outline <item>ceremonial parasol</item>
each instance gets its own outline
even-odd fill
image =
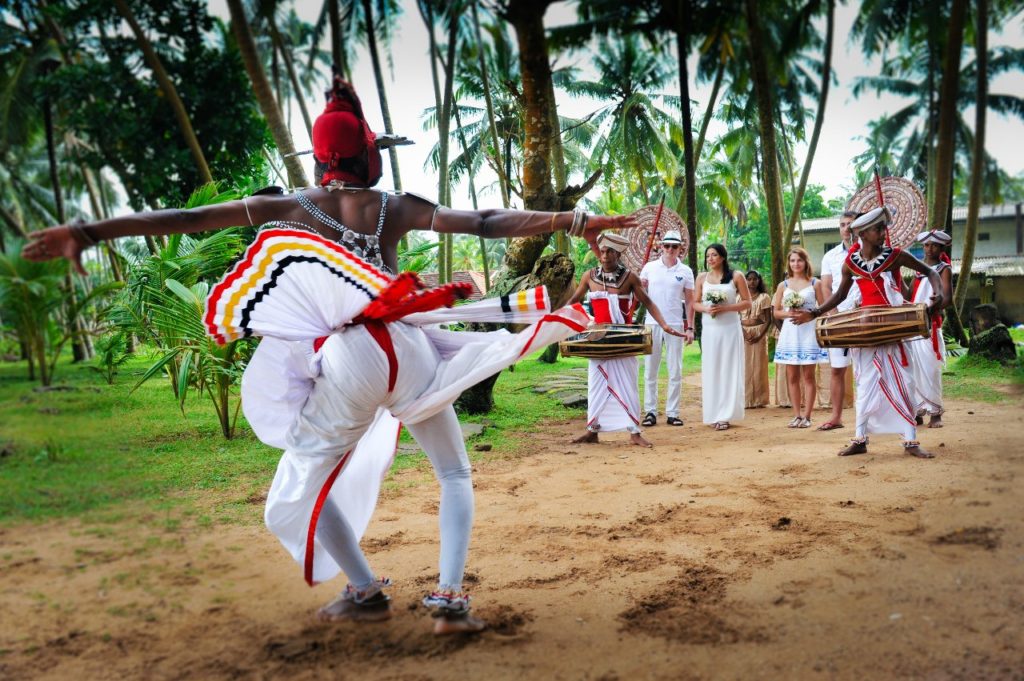
[[[629,230],[619,232],[628,239],[629,244],[622,256],[623,262],[632,271],[638,275],[646,263],[661,256],[661,240],[666,233],[674,230],[680,233],[682,243],[679,255],[681,260],[686,254],[689,246],[689,236],[684,222],[678,214],[669,208],[657,205],[650,205],[639,209],[632,214],[639,226]]]
[[[904,178],[891,176],[873,180],[858,191],[846,204],[846,210],[864,213],[885,204],[893,217],[888,229],[888,237],[893,246],[905,248],[914,242],[918,234],[927,228],[927,207],[921,191],[913,182]],[[885,200],[880,202],[879,192]]]

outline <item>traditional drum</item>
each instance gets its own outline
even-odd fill
[[[560,342],[559,348],[562,355],[568,357],[582,357],[600,359],[608,359],[639,355],[652,354],[652,336],[650,327],[646,325],[602,324]]]
[[[844,348],[877,346],[929,335],[930,329],[925,304],[893,306],[873,306],[863,307],[829,316],[819,318],[816,323],[816,335],[819,346],[827,348]]]

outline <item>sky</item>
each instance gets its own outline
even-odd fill
[[[829,96],[823,128],[809,179],[810,183],[825,185],[824,198],[848,198],[854,191],[851,159],[864,150],[869,121],[905,107],[908,99],[866,92],[854,99],[851,89],[857,77],[878,74],[880,59],[868,60],[847,37],[856,15],[857,3],[850,3],[836,8],[836,44],[832,62],[836,78]],[[404,10],[392,46],[392,65],[385,75],[394,130],[418,143],[398,148],[403,189],[437,199],[437,174],[424,168],[425,159],[436,138],[436,132],[423,130],[421,112],[435,104],[428,60],[428,36],[414,2],[402,1]],[[1013,176],[1024,171],[1024,123],[988,112],[986,146],[989,153]],[[353,69],[354,85],[361,98],[372,129],[383,132],[383,120],[379,107],[371,62],[365,50],[358,52]],[[990,31],[989,44],[1024,47],[1024,12],[1000,30]],[[571,98],[563,92],[555,92],[561,115],[581,118],[599,107],[597,102]],[[574,3],[559,2],[552,5],[544,16],[548,28],[575,22]],[[990,82],[990,93],[1024,94],[1024,74],[1001,75]],[[711,86],[691,84],[695,125],[707,104]],[[312,148],[297,109],[293,116],[293,135],[297,150]],[[587,51],[579,51],[561,60],[579,67],[587,79],[593,75]],[[453,208],[471,208],[467,189],[464,183],[453,188]],[[306,0],[296,3],[300,17],[312,22],[321,3]],[[494,191],[481,197],[481,207],[500,206],[500,196]],[[218,16],[228,17],[224,0],[210,0],[211,11]],[[387,153],[381,188],[393,188]],[[710,139],[726,130],[722,123],[713,121],[708,134]],[[799,144],[795,152],[797,164],[802,165],[807,148]],[[312,116],[321,110],[322,97],[310,102]],[[963,113],[972,128],[975,112],[973,106]],[[312,159],[306,155],[307,172],[312,178]],[[478,190],[492,179],[477,179]],[[691,57],[690,72],[695,73],[696,57]],[[678,94],[678,80],[667,93]],[[814,120],[809,120],[806,135],[809,139]],[[964,60],[973,59],[971,51],[965,51]],[[809,101],[808,108],[816,112],[817,104]]]

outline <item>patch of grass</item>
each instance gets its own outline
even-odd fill
[[[0,523],[73,515],[108,509],[126,500],[150,500],[155,504],[181,505],[183,494],[230,489],[244,482],[266,487],[273,475],[280,452],[258,442],[248,428],[240,428],[237,438],[228,442],[222,438],[213,408],[208,400],[189,401],[182,414],[166,380],[154,379],[129,395],[131,388],[153,360],[142,356],[131,359],[113,385],[107,386],[88,365],[60,365],[55,389],[40,391],[36,383],[26,380],[25,363],[0,363],[0,421],[3,425],[3,441],[12,443],[6,456],[0,457]]]
[[[971,355],[965,355],[949,361],[943,375],[943,387],[944,397],[948,399],[963,399],[987,402],[995,402],[1006,398],[1008,394],[1019,394],[1024,391],[1024,363],[1019,354],[1017,361],[1009,365]]]

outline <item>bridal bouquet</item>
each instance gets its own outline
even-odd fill
[[[804,306],[804,299],[798,292],[790,290],[784,296],[782,302],[784,307],[791,310],[795,310]]]
[[[725,292],[713,290],[705,293],[704,298],[705,302],[712,305],[720,305],[725,303],[727,299]]]

